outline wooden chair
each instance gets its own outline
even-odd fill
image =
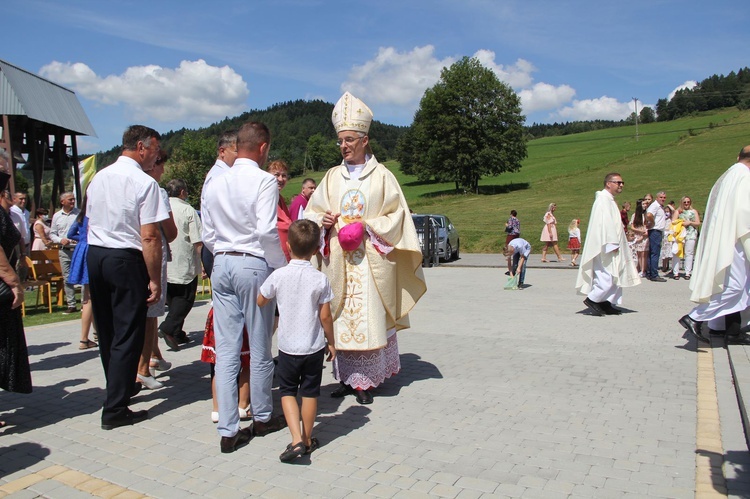
[[[196,291],[196,295],[197,295],[202,292],[205,293],[207,288],[209,294],[212,295],[212,293],[211,282],[209,278],[205,277],[205,278],[201,277],[200,286],[197,287]]]
[[[32,288],[37,288],[37,295],[36,306],[39,306],[40,300],[43,304],[47,303],[48,313],[52,313],[51,285],[49,281],[38,277],[34,263],[29,257],[25,257],[29,272],[29,278],[23,284],[24,289]],[[22,303],[22,316],[25,317],[25,303]]]
[[[55,286],[58,306],[63,306],[64,302],[64,279],[60,262],[58,250],[38,250],[30,252],[30,258],[34,263],[38,278],[46,280]]]

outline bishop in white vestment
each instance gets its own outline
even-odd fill
[[[303,216],[321,225],[323,229],[321,270],[328,276],[335,297],[331,304],[333,314],[337,356],[334,362],[334,375],[342,384],[331,396],[337,397],[355,393],[359,403],[365,404],[373,402],[369,391],[400,370],[396,331],[409,327],[408,314],[426,290],[421,264],[422,254],[410,212],[400,187],[392,173],[370,153],[368,132],[373,115],[364,103],[347,92],[343,95],[334,108],[332,119],[339,138],[338,142],[344,161],[328,171],[309,200]]]

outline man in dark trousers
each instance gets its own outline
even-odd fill
[[[106,397],[102,413],[101,428],[107,430],[144,421],[148,416],[147,410],[131,411],[128,406],[138,386],[134,384],[140,355],[144,342],[147,307],[158,301],[161,294],[161,235],[158,223],[169,218],[169,213],[161,202],[158,183],[143,171],[152,169],[160,151],[160,134],[153,129],[139,125],[128,127],[123,136],[122,155],[112,164],[97,173],[87,190],[88,197],[87,212],[89,219],[89,248],[87,257],[93,313],[98,332],[101,358],[106,378]]]

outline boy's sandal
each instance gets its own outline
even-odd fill
[[[306,452],[306,447],[302,441],[295,444],[289,444],[279,457],[281,462],[288,463],[302,456]]]
[[[96,347],[98,346],[98,344],[92,341],[88,340],[82,340],[78,343],[80,343],[79,348],[79,350],[84,350]]]
[[[319,448],[319,442],[317,438],[313,437],[311,439],[311,444],[310,446],[306,446],[305,450],[305,454],[308,455],[310,454]]]

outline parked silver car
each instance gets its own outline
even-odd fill
[[[437,227],[438,233],[437,249],[439,258],[445,261],[448,261],[459,258],[460,246],[460,240],[458,232],[455,227],[447,216],[434,214],[428,215],[433,220]],[[423,215],[413,215],[416,217],[425,216]]]

